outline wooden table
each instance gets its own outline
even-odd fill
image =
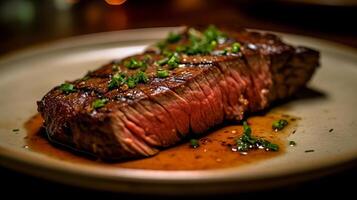
[[[213,1],[194,0],[154,1],[140,1],[130,0],[119,6],[110,5],[104,1],[66,1],[74,3],[64,4],[56,4],[51,1],[1,1],[0,6],[0,12],[4,14],[0,16],[0,55],[10,53],[23,48],[77,35],[108,31],[136,28],[168,26],[217,24],[217,25],[238,26],[299,34],[317,37],[342,43],[357,48],[357,27],[354,22],[357,17],[357,8],[312,6],[291,4],[253,3],[246,1],[219,0]],[[84,198],[98,196],[109,198],[133,198],[129,195],[98,192],[58,184],[20,174],[0,167],[0,175],[2,182],[7,184],[1,190],[6,194],[13,196],[24,194],[47,195],[66,198],[70,195],[79,194]],[[289,195],[306,197],[306,193],[329,195],[335,194],[344,195],[353,194],[355,188],[346,181],[352,182],[357,179],[356,167],[349,170],[317,180],[267,191],[234,195],[229,195],[233,198],[244,197],[242,198],[259,197],[264,198],[268,195],[272,197],[279,196],[289,198]],[[10,192],[14,188],[22,192],[18,193]],[[147,198],[142,195],[135,198]],[[17,15],[12,13],[22,13]]]

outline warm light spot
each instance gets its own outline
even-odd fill
[[[176,1],[172,1],[172,4],[175,9],[182,11],[186,11],[198,9],[204,7],[207,3],[206,1],[202,0],[174,0]]]
[[[108,3],[110,5],[121,5],[127,1],[125,0],[105,0],[107,4]]]

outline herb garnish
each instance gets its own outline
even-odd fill
[[[145,63],[142,61],[138,60],[134,58],[129,59],[131,60],[126,60],[124,63],[124,64],[128,69],[132,69],[145,68],[147,67],[146,63]]]
[[[112,66],[112,70],[116,72],[119,71],[119,67],[118,64],[113,64]]]
[[[134,88],[139,83],[146,83],[148,82],[148,78],[145,72],[140,71],[138,72],[134,75],[127,78],[126,84],[127,84],[129,88]]]
[[[132,76],[128,76],[123,73],[118,73],[114,74],[112,78],[108,84],[108,88],[111,89],[113,89],[119,87],[124,84],[128,84],[126,85],[130,88],[134,88],[139,83],[146,83],[149,81],[148,77],[145,72],[141,71],[138,71],[137,73]]]
[[[166,70],[162,69],[158,69],[156,74],[158,78],[165,78],[169,76],[169,72]]]
[[[173,69],[177,67],[178,67],[180,61],[178,56],[177,54],[173,54],[168,60],[167,63],[169,67],[169,69]]]
[[[156,63],[160,66],[162,66],[166,64],[169,59],[167,58],[163,58],[165,59],[158,60]]]
[[[272,127],[273,130],[277,132],[278,131],[282,130],[287,124],[288,126],[288,121],[284,119],[280,119],[278,120],[273,122]]]
[[[233,53],[238,53],[240,51],[240,47],[241,47],[240,43],[235,42],[235,43],[232,44],[231,51]]]
[[[96,99],[96,100],[92,102],[92,108],[97,109],[105,106],[105,105],[109,100],[106,98],[102,98],[104,99]]]
[[[277,151],[279,150],[279,146],[270,142],[267,140],[260,138],[256,138],[251,135],[252,131],[250,126],[248,125],[246,121],[244,121],[243,124],[243,135],[239,138],[238,138],[236,142],[237,146],[237,150],[241,152],[246,152],[252,149],[264,149],[267,151]]]
[[[198,140],[196,139],[190,139],[190,147],[193,148],[198,148],[200,145]]]
[[[125,84],[126,79],[124,78],[126,77],[125,74],[121,73],[115,73],[109,83],[108,86],[109,89],[113,89],[122,85]]]
[[[65,83],[61,84],[59,89],[63,92],[67,94],[71,93],[76,91],[76,90],[73,84],[68,83]]]
[[[176,33],[170,32],[166,40],[166,41],[170,43],[174,43],[178,42],[181,38],[181,35]]]
[[[289,141],[289,146],[296,146],[296,142],[294,141]]]

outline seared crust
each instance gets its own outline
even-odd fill
[[[62,92],[58,86],[49,91],[38,104],[38,110],[44,118],[46,128],[49,138],[53,141],[67,145],[79,150],[87,152],[104,159],[121,159],[154,155],[160,147],[165,147],[175,144],[188,134],[200,134],[227,119],[242,119],[245,113],[258,111],[267,108],[272,101],[289,97],[308,82],[319,63],[319,53],[308,48],[291,46],[284,43],[275,35],[244,31],[228,32],[228,42],[217,47],[218,50],[223,49],[235,42],[239,42],[241,46],[241,52],[235,54],[219,55],[182,55],[179,67],[170,71],[170,76],[166,78],[156,78],[157,66],[155,62],[164,58],[155,48],[151,47],[145,53],[129,57],[123,60],[134,58],[141,60],[149,57],[146,73],[149,79],[148,83],[140,83],[133,89],[124,86],[109,90],[107,86],[116,70],[112,70],[114,65],[121,71],[131,76],[141,69],[128,70],[121,61],[114,61],[88,74],[85,79],[79,79],[71,82],[76,88],[75,92],[67,94]],[[93,110],[91,103],[97,98],[106,98],[110,101],[102,108]],[[183,32],[179,44],[187,42],[187,33]],[[174,49],[176,44],[168,47]]]

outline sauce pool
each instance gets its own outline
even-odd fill
[[[263,116],[252,116],[247,120],[252,130],[253,137],[260,137],[278,145],[280,147],[278,152],[267,151],[260,149],[250,151],[245,155],[239,152],[232,151],[232,147],[235,143],[236,139],[242,135],[243,131],[242,125],[227,125],[216,129],[198,139],[200,147],[193,149],[188,141],[167,149],[161,151],[156,155],[152,157],[134,160],[108,163],[89,158],[64,148],[60,146],[51,144],[48,140],[44,129],[42,128],[43,120],[39,114],[36,115],[26,122],[25,127],[27,131],[27,136],[25,139],[29,150],[41,153],[64,161],[97,165],[119,168],[144,169],[157,170],[199,170],[237,167],[257,162],[278,156],[284,153],[289,143],[286,138],[296,130],[298,118],[280,113],[269,113]],[[285,119],[289,123],[283,130],[276,132],[272,129],[272,123],[280,119]]]

